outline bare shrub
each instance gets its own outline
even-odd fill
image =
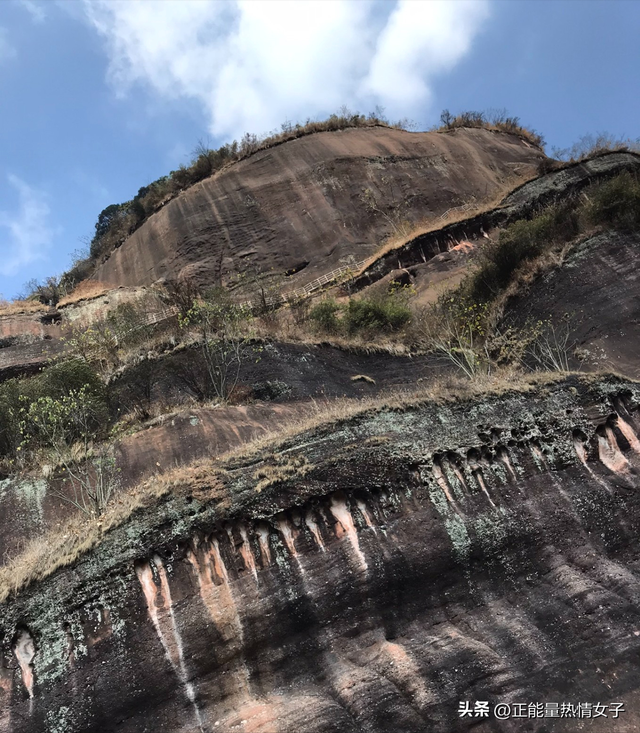
[[[569,162],[578,162],[607,152],[624,151],[628,151],[640,153],[640,138],[633,139],[629,138],[617,137],[607,132],[601,132],[594,135],[588,134],[581,137],[578,141],[568,148],[560,148],[554,147],[552,150],[553,157],[559,160]]]
[[[296,326],[302,326],[308,321],[311,309],[311,298],[305,294],[300,296],[295,296],[288,299],[288,304],[293,321]]]
[[[192,307],[194,302],[201,297],[201,289],[197,282],[190,278],[181,278],[179,279],[166,281],[163,285],[162,289],[159,293],[160,297],[170,306],[176,307],[183,318]]]
[[[132,300],[120,304],[104,317],[94,320],[89,327],[77,322],[66,323],[63,328],[67,354],[84,360],[96,366],[105,377],[116,368],[135,355],[137,351],[148,346],[155,336],[170,325],[164,311],[162,299],[157,292],[152,290]]]
[[[442,295],[437,302],[419,310],[413,320],[413,330],[421,347],[440,355],[447,361],[471,379],[490,374],[492,369],[492,362],[486,340],[488,331],[487,322],[488,311],[486,306],[475,303],[463,295],[453,296],[447,293]]]
[[[233,302],[222,288],[213,288],[201,299],[194,302],[191,308],[179,321],[184,328],[194,327],[199,335],[205,364],[210,383],[216,395],[221,402],[227,402],[237,385],[242,364],[250,353],[250,337],[246,327],[251,317],[250,310]]]
[[[539,148],[544,148],[545,142],[542,136],[531,128],[522,125],[518,117],[509,116],[505,109],[491,109],[484,111],[465,111],[453,116],[447,109],[443,111],[440,118],[441,125],[435,127],[435,131],[444,131],[467,127],[494,130],[519,136]]]
[[[23,291],[19,297],[25,300],[34,299],[45,305],[52,306],[56,306],[60,300],[67,292],[63,277],[54,275],[48,277],[41,281],[34,278],[28,281],[23,287]]]
[[[566,372],[570,371],[570,357],[575,349],[576,343],[572,336],[571,324],[568,318],[557,324],[550,321],[545,323],[539,322],[537,332],[527,352],[526,356],[528,355],[536,366],[538,371],[551,371]]]
[[[20,429],[23,439],[20,449],[44,449],[50,452],[54,464],[61,468],[60,482],[52,480],[53,472],[48,472],[47,476],[50,480],[50,489],[55,496],[71,504],[89,516],[98,516],[103,513],[116,485],[116,474],[115,461],[106,445],[93,446],[104,417],[104,404],[85,386],[77,390],[72,390],[57,399],[49,396],[30,401],[26,397],[22,399]]]

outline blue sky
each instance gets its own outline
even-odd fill
[[[64,272],[83,237],[91,237],[98,214],[107,205],[129,199],[142,186],[186,162],[199,138],[217,146],[249,131],[263,134],[287,120],[323,117],[344,105],[366,113],[380,103],[392,118],[408,116],[423,129],[437,122],[441,110],[504,108],[543,134],[549,149],[567,147],[584,134],[606,131],[617,136],[639,138],[640,3],[633,0],[585,1],[456,0],[452,2],[367,2],[275,3],[235,0],[228,2],[73,0],[2,0],[0,10],[0,293],[13,298],[27,280]]]

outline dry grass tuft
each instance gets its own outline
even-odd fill
[[[34,313],[49,311],[49,307],[35,300],[21,300],[7,301],[0,299],[0,317]]]
[[[376,384],[376,380],[372,378],[367,375],[361,374],[357,374],[359,375],[354,375],[350,378],[352,382],[361,381],[374,385]]]
[[[72,292],[64,296],[58,303],[58,307],[73,304],[83,300],[93,299],[101,296],[108,292],[111,288],[104,283],[94,280],[84,280],[79,283],[78,286],[74,288]]]
[[[304,456],[296,455],[286,455],[274,454],[259,468],[255,471],[253,475],[258,481],[255,487],[255,491],[259,492],[268,487],[285,481],[294,477],[303,478],[313,467]]]
[[[167,480],[148,481],[132,490],[120,493],[103,514],[97,519],[90,520],[83,514],[78,514],[67,521],[61,529],[50,532],[31,541],[22,552],[0,569],[0,603],[4,603],[11,596],[35,582],[45,579],[61,568],[71,565],[98,545],[106,533],[122,524],[135,513],[156,503],[157,499],[169,492],[171,485]]]
[[[583,136],[569,148],[562,149],[554,148],[552,152],[554,157],[563,162],[571,164],[612,152],[632,152],[640,155],[640,137],[634,140],[630,138],[616,137],[610,133],[602,132],[595,135],[588,134]]]
[[[508,116],[506,109],[491,109],[483,112],[473,111],[464,111],[453,116],[448,110],[444,110],[441,115],[441,125],[434,128],[436,132],[448,133],[460,128],[481,128],[491,131],[505,133],[517,136],[538,148],[543,149],[545,142],[541,135],[534,130],[521,124],[518,117]]]
[[[267,326],[258,319],[253,325],[253,334],[258,341],[270,342],[275,340],[279,343],[286,344],[300,344],[310,346],[329,346],[344,351],[361,354],[389,354],[395,356],[408,356],[411,350],[401,341],[402,333],[392,334],[379,334],[374,342],[361,334],[345,337],[341,335],[322,336],[315,334],[310,330],[308,320],[304,323],[295,323],[286,307],[277,312],[277,318]],[[348,302],[347,298],[337,298],[341,302]],[[324,294],[318,293],[317,300],[321,298]]]

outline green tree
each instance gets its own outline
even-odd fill
[[[116,474],[115,461],[104,445],[94,445],[94,441],[105,420],[104,404],[86,386],[59,397],[44,396],[31,401],[23,395],[20,400],[20,432],[23,440],[17,450],[42,449],[50,451],[55,465],[60,466],[63,474],[62,487],[49,476],[52,493],[90,516],[98,516],[102,514],[116,486]]]
[[[195,327],[199,333],[203,355],[209,380],[215,394],[221,402],[227,402],[239,380],[241,366],[250,353],[250,335],[246,326],[252,317],[249,309],[232,301],[222,288],[214,288],[206,293],[203,299],[196,300],[186,314],[179,316],[181,327]]]
[[[95,232],[94,241],[105,235],[109,230],[111,226],[123,216],[123,204],[112,204],[105,208],[99,215],[95,227]]]

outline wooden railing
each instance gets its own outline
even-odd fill
[[[363,261],[339,267],[325,274],[298,288],[288,292],[272,296],[269,296],[260,301],[260,305],[265,305],[269,307],[276,307],[307,296],[326,285],[336,280],[341,276],[351,271],[357,272],[368,260]],[[253,301],[246,301],[240,304],[242,307],[252,308],[259,304],[254,299]]]
[[[307,295],[340,277],[350,271],[358,271],[368,260],[363,261],[352,264],[339,267],[321,276],[301,287],[282,295],[283,302]]]
[[[444,220],[451,212],[456,211],[467,211],[474,208],[474,204],[469,203],[459,206],[450,208],[440,215],[439,219]]]
[[[305,297],[334,281],[350,271],[357,272],[370,260],[363,260],[349,265],[344,265],[324,274],[304,285],[289,292],[267,297],[260,304],[269,307],[277,307],[296,299]],[[178,308],[172,307],[153,313],[149,313],[139,327],[154,324],[175,316],[178,312]],[[439,216],[439,220],[443,220],[454,211],[468,211],[474,208],[474,204],[468,203],[456,207],[452,207]],[[240,307],[254,308],[259,304],[253,300],[240,303]]]
[[[166,320],[178,314],[178,308],[174,306],[175,307],[169,307],[160,311],[148,313],[146,315],[136,327],[141,327],[149,325],[153,325],[164,320]]]

